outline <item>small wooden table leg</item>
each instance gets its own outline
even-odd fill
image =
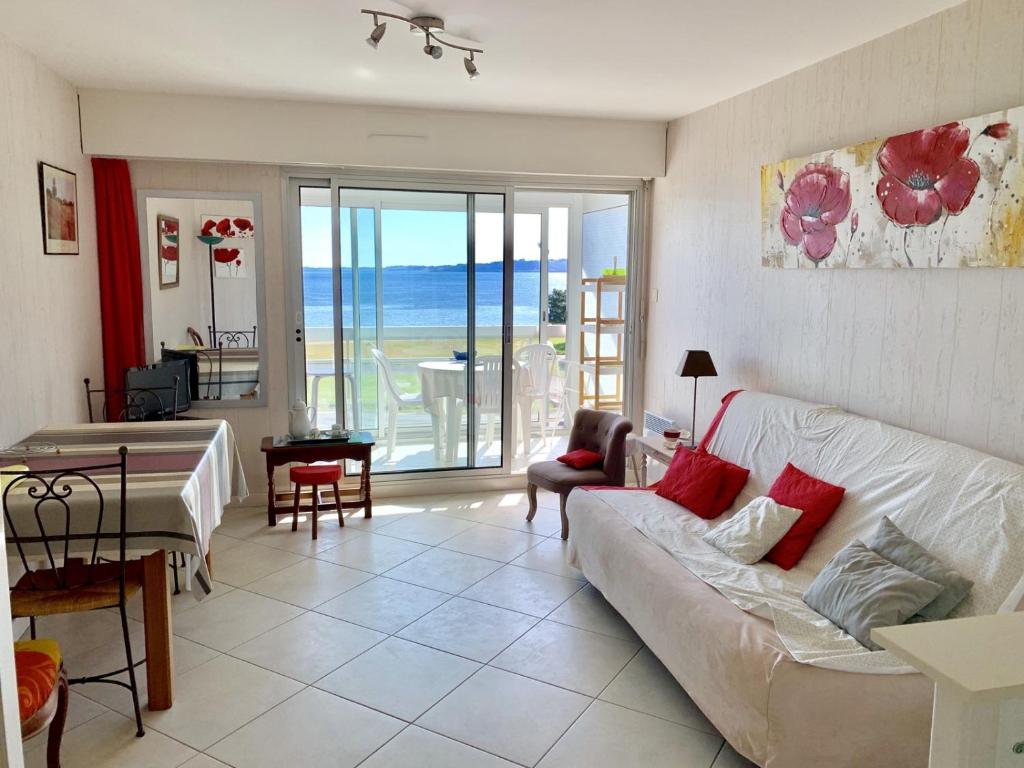
[[[312,489],[311,514],[312,530],[312,539],[317,541],[318,535],[318,499],[319,487],[313,484]]]
[[[276,494],[274,478],[274,464],[269,453],[266,454],[266,462],[268,481],[268,526],[276,526],[277,522],[276,509]]]
[[[370,477],[371,457],[370,449],[367,449],[364,454],[362,462],[362,475],[360,484],[363,495],[364,505],[364,518],[372,518],[372,507]]]
[[[332,485],[335,501],[335,505],[338,516],[339,526],[344,527],[344,518],[342,504],[342,499],[341,497],[338,483],[333,483]]]
[[[173,701],[173,670],[171,618],[167,579],[166,550],[158,550],[142,558],[143,568],[143,598],[147,673],[148,705],[150,710],[157,711],[171,708]]]

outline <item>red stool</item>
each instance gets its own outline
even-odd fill
[[[300,505],[300,492],[303,485],[312,485],[312,506],[311,510],[312,526],[312,539],[317,540],[318,492],[318,486],[330,484],[333,488],[338,514],[339,525],[344,527],[344,520],[340,504],[340,494],[338,484],[341,474],[341,468],[339,464],[317,464],[293,467],[290,470],[290,480],[295,484],[293,509],[292,532],[297,530]]]

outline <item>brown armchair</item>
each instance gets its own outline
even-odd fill
[[[527,490],[530,504],[527,520],[532,520],[536,513],[537,505],[536,492],[538,486],[559,494],[562,526],[561,538],[568,539],[568,521],[565,508],[567,496],[575,488],[582,485],[624,486],[625,477],[625,440],[632,427],[631,421],[613,412],[579,409],[575,415],[567,450],[586,449],[600,452],[604,457],[603,465],[588,469],[578,470],[557,461],[538,462],[530,465],[527,472]]]

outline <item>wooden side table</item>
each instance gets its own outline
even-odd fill
[[[663,436],[649,434],[647,435],[630,435],[629,439],[633,445],[631,455],[634,462],[634,469],[638,477],[641,488],[647,486],[647,472],[649,459],[659,462],[667,467],[671,463],[675,450],[665,447]],[[683,431],[679,444],[685,445],[685,441],[689,439],[689,434]],[[636,466],[636,458],[639,452],[639,470]]]
[[[291,463],[312,463],[320,461],[334,461],[349,460],[361,462],[359,489],[343,489],[341,497],[354,494],[354,498],[343,500],[336,498],[335,503],[318,505],[320,511],[342,510],[363,507],[365,518],[372,518],[372,507],[370,473],[371,469],[371,453],[376,441],[369,432],[355,432],[347,442],[325,442],[321,444],[291,444],[287,437],[264,437],[261,443],[261,451],[265,454],[268,482],[268,526],[276,526],[278,515],[291,515],[293,511],[291,500],[294,495],[290,492],[278,494],[275,489],[274,472],[276,467]],[[279,506],[278,501],[288,502]]]
[[[1016,768],[1024,765],[1024,644],[1024,613],[1015,612],[942,621],[907,624],[873,630],[871,636],[874,641],[933,680],[935,685],[929,764],[930,768]]]

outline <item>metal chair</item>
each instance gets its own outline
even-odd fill
[[[127,447],[120,446],[117,461],[80,467],[43,470],[22,469],[0,473],[7,543],[15,546],[25,573],[10,590],[11,618],[29,618],[32,639],[36,637],[36,617],[89,611],[116,607],[119,611],[127,665],[114,671],[99,675],[70,679],[69,684],[108,683],[129,689],[132,694],[138,737],[145,735],[141,714],[135,668],[146,660],[133,661],[126,609],[127,600],[142,589],[141,560],[127,561],[126,485]],[[108,485],[114,472],[119,478],[118,516],[116,532],[112,531],[106,516],[107,504],[100,482]],[[101,541],[107,543],[116,536],[119,557],[113,562],[99,556]],[[88,558],[70,557],[71,548],[88,547],[91,541],[91,553]],[[112,678],[128,672],[129,684]]]
[[[222,347],[226,349],[255,349],[257,345],[257,325],[252,326],[252,330],[232,330],[216,331],[208,324],[208,337],[212,348]]]
[[[387,459],[390,460],[394,451],[397,439],[398,417],[401,411],[423,408],[422,396],[418,394],[404,393],[398,385],[390,361],[382,351],[374,347],[370,351],[377,364],[383,377],[387,394]]]
[[[93,407],[93,395],[101,394],[105,397],[99,414],[102,421],[134,421],[177,420],[178,410],[180,378],[173,375],[172,383],[167,386],[124,388],[109,389],[105,388],[90,388],[91,380],[88,376],[84,380],[88,417],[91,424],[96,422],[96,414]],[[110,418],[110,410],[111,404],[118,409],[115,420]]]

